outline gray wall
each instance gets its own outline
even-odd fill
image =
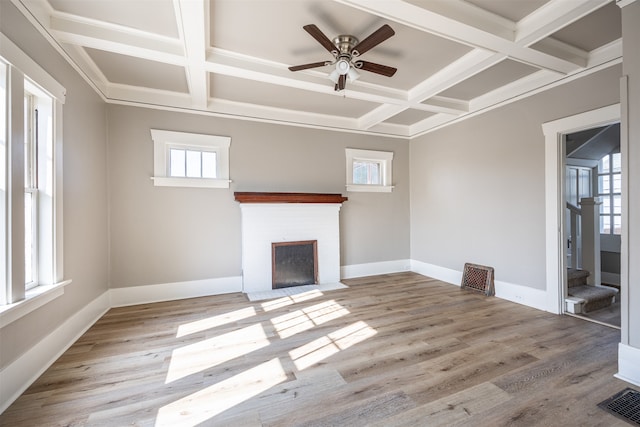
[[[411,257],[415,260],[462,272],[465,261],[494,266],[496,280],[545,290],[545,209],[544,172],[544,138],[541,127],[542,123],[619,102],[619,79],[622,67],[616,66],[576,81],[505,106],[415,139],[411,143]]]
[[[108,284],[107,172],[106,153],[106,109],[104,103],[86,83],[33,27],[9,1],[1,0],[0,5],[0,30],[67,89],[63,120],[64,144],[64,199],[64,264],[65,278],[74,280],[66,289],[65,294],[47,305],[8,325],[0,330],[0,369],[5,367],[54,330],[83,307],[107,290]]]
[[[234,276],[241,275],[241,242],[240,209],[233,196],[233,191],[265,191],[341,193],[350,198],[341,208],[341,265],[347,265],[409,258],[409,143],[405,140],[311,129],[112,105],[108,107],[109,127],[111,269],[111,286],[115,288]],[[233,181],[230,189],[203,189],[155,187],[150,178],[153,174],[153,147],[150,128],[230,136],[230,177]],[[394,151],[394,183],[396,187],[392,193],[347,193],[345,187],[345,151],[346,147]]]

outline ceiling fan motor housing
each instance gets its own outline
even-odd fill
[[[339,55],[351,55],[353,48],[360,42],[356,37],[349,35],[339,35],[333,39],[333,43],[338,49]]]

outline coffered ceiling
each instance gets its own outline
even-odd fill
[[[223,116],[410,138],[549,87],[620,62],[622,54],[620,9],[610,0],[178,0],[10,0],[17,5],[96,90],[106,102],[181,110]],[[336,92],[328,76],[332,69],[331,65],[291,73],[288,66],[332,60],[333,56],[302,28],[313,23],[329,38],[348,33],[362,40],[386,23],[396,34],[362,55],[363,60],[398,68],[394,76],[386,77],[365,71],[343,91]]]

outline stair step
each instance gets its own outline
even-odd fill
[[[574,297],[582,299],[585,301],[582,307],[582,311],[585,313],[600,309],[611,305],[619,291],[615,288],[604,286],[597,286],[581,285],[579,286],[575,286],[568,289],[568,294],[570,297]]]
[[[569,288],[585,285],[587,284],[587,278],[590,274],[588,270],[574,269],[568,269],[567,274],[567,283]]]

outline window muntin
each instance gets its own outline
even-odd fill
[[[347,191],[376,192],[391,192],[393,188],[392,183],[392,165],[393,153],[370,150],[352,149],[348,148],[345,150],[346,158],[346,171]]]
[[[600,234],[621,235],[621,214],[622,208],[621,187],[622,183],[621,170],[621,153],[614,153],[605,156],[598,162],[598,195],[603,203],[600,206]]]

